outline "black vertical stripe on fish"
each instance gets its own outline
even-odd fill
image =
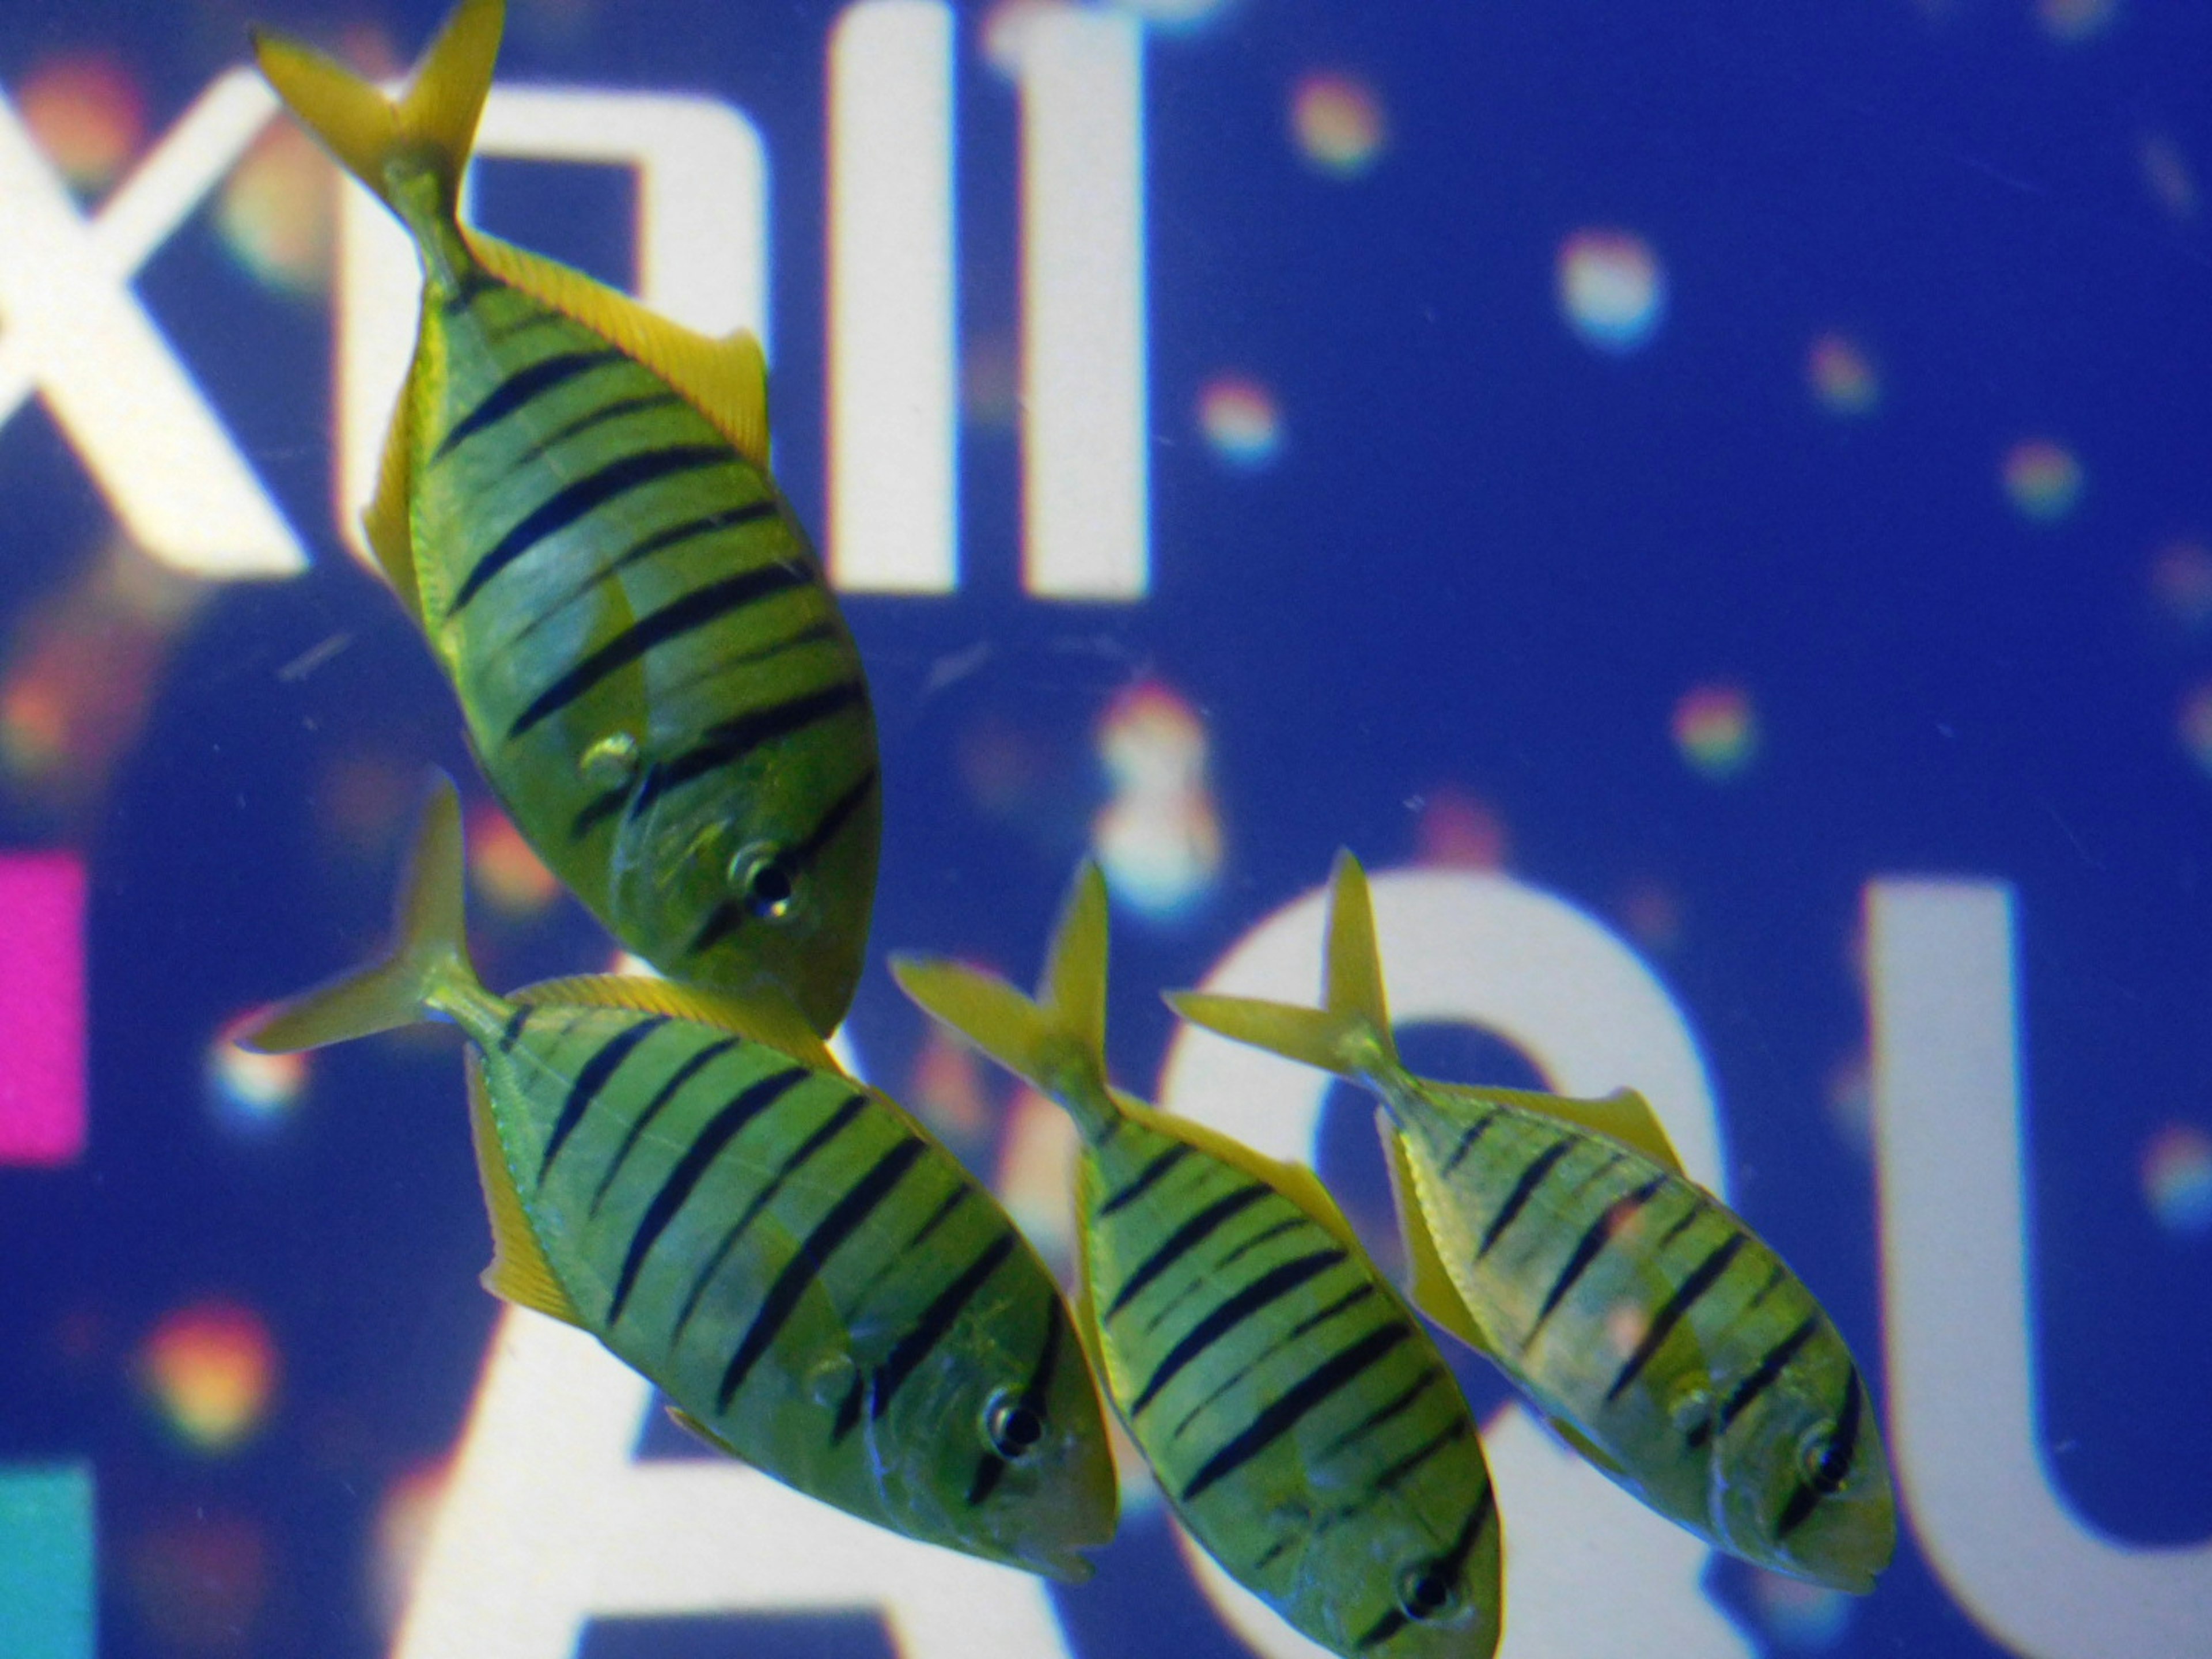
[[[541,1188],[563,1145],[598,1096],[631,1052],[669,1020],[665,1015],[653,1015],[638,1018],[604,1042],[576,1072],[558,1116],[548,1137],[537,1178]]]
[[[1012,1232],[1001,1231],[966,1269],[939,1294],[894,1347],[877,1373],[870,1394],[870,1417],[880,1419],[902,1386],[940,1342],[970,1301],[1012,1253],[1016,1244]]]
[[[1564,1138],[1554,1142],[1525,1167],[1522,1175],[1490,1224],[1478,1246],[1477,1258],[1485,1257],[1520,1214],[1536,1189],[1577,1144],[1572,1139]]]
[[[541,464],[549,453],[583,433],[629,415],[682,405],[684,400],[673,391],[665,390],[611,400],[598,404],[544,436],[507,459],[505,471],[508,475]]]
[[[1725,1435],[1734,1420],[1779,1378],[1786,1366],[1817,1329],[1818,1319],[1808,1316],[1771,1348],[1758,1364],[1736,1384],[1723,1404],[1717,1419],[1709,1419],[1692,1426],[1686,1437],[1692,1449],[1699,1448],[1711,1435]]]
[[[1253,1181],[1229,1193],[1184,1223],[1147,1257],[1122,1284],[1104,1316],[1109,1321],[1169,1268],[1233,1217],[1273,1194],[1266,1185]]]
[[[1608,1205],[1583,1233],[1548,1291],[1525,1341],[1531,1343],[1577,1280],[1625,1226],[1632,1215],[1666,1184],[1667,1176],[1654,1176]]]
[[[495,575],[544,540],[559,534],[599,507],[625,494],[657,481],[735,462],[735,452],[722,445],[677,445],[622,456],[567,485],[528,514],[477,560],[447,610],[447,620],[457,616]]]
[[[706,1045],[671,1074],[629,1126],[595,1189],[587,1208],[587,1216],[595,1216],[642,1133],[684,1085],[718,1056],[738,1047],[743,1039],[732,1036]]]
[[[1838,1491],[1846,1481],[1856,1454],[1864,1394],[1855,1368],[1849,1374],[1844,1398],[1835,1429],[1810,1480],[1801,1481],[1778,1521],[1776,1537],[1781,1540],[1802,1524],[1821,1501]]]
[[[737,507],[720,508],[653,532],[623,550],[549,605],[516,632],[516,641],[525,639],[568,605],[624,568],[649,556],[726,530],[775,515],[778,505],[773,497],[763,495]]]
[[[1747,1304],[1743,1312],[1747,1314],[1756,1310],[1788,1275],[1788,1269],[1778,1260],[1771,1268],[1767,1278]]]
[[[813,1074],[796,1065],[754,1081],[731,1099],[702,1128],[647,1205],[633,1232],[604,1323],[611,1329],[619,1322],[646,1256],[723,1147],[757,1116]]]
[[[662,795],[717,768],[738,761],[755,748],[791,735],[856,705],[866,707],[866,688],[857,680],[841,680],[826,688],[770,705],[710,729],[701,743],[671,761],[649,766],[635,787],[613,788],[594,798],[580,811],[571,827],[572,839],[581,840],[606,818],[620,812],[634,817],[649,811]]]
[[[1449,1422],[1432,1437],[1377,1474],[1371,1483],[1372,1492],[1358,1507],[1364,1508],[1374,1494],[1394,1490],[1426,1462],[1443,1450],[1474,1433],[1470,1419],[1455,1413]]]
[[[1316,1455],[1316,1462],[1324,1462],[1411,1407],[1446,1375],[1439,1367],[1425,1366],[1413,1382],[1340,1434]]]
[[[1231,1372],[1205,1398],[1196,1403],[1178,1421],[1170,1437],[1177,1439],[1224,1395],[1242,1384],[1258,1367],[1342,1312],[1376,1294],[1373,1281],[1364,1280],[1289,1328],[1262,1351]]]
[[[672,1351],[681,1342],[689,1323],[699,1306],[708,1287],[734,1247],[789,1180],[856,1121],[868,1103],[865,1094],[851,1094],[794,1149],[751,1199],[740,1216],[725,1232],[702,1267],[697,1270],[672,1328],[667,1344]]]
[[[510,1053],[520,1037],[532,1013],[531,1005],[517,1003],[503,1024],[496,1042],[497,1049],[502,1054]]]
[[[459,271],[453,289],[440,298],[441,309],[450,318],[466,313],[483,295],[507,286],[478,266],[468,264]]]
[[[905,1245],[904,1251],[910,1252],[919,1248],[953,1212],[975,1197],[975,1188],[969,1181],[962,1180],[957,1183]]]
[[[947,1194],[910,1238],[896,1249],[885,1252],[877,1269],[851,1298],[846,1310],[848,1325],[864,1314],[877,1291],[886,1279],[911,1271],[913,1253],[953,1213],[963,1205],[975,1190],[969,1181],[957,1179]],[[857,1412],[857,1399],[866,1385],[866,1372],[857,1372],[847,1407],[841,1407],[841,1421],[847,1408]]]
[[[1443,1167],[1443,1174],[1450,1175],[1471,1152],[1486,1131],[1501,1115],[1494,1109],[1463,1133],[1450,1156]]]
[[[1192,1150],[1187,1144],[1176,1143],[1151,1160],[1128,1184],[1107,1198],[1096,1213],[1101,1218],[1114,1214],[1133,1202],[1176,1167],[1193,1155]]]
[[[787,564],[773,563],[695,588],[678,599],[637,620],[586,656],[541,691],[511,724],[505,740],[514,742],[609,678],[658,647],[730,617],[768,598],[805,582],[805,573]]]
[[[1218,1272],[1226,1269],[1249,1252],[1287,1232],[1311,1224],[1309,1218],[1302,1215],[1293,1215],[1261,1231],[1239,1243],[1213,1264],[1212,1271]]]
[[[878,786],[880,772],[871,763],[860,779],[828,808],[811,832],[801,842],[785,850],[781,860],[793,877],[809,866]],[[684,948],[687,955],[696,956],[713,948],[740,927],[750,913],[747,905],[737,898],[725,898],[712,910]],[[825,628],[808,631],[817,635],[830,632]]]
[[[526,334],[544,328],[569,325],[568,319],[557,313],[545,310],[523,309],[497,325],[484,329],[481,337],[487,345],[505,345]]]
[[[1706,1204],[1692,1192],[1689,1208],[1654,1243],[1653,1252],[1655,1255],[1662,1252],[1706,1212]]]
[[[1455,1586],[1494,1509],[1494,1491],[1486,1482],[1481,1495],[1473,1507],[1459,1534],[1443,1553],[1428,1565],[1427,1572],[1438,1575]],[[1385,1642],[1412,1621],[1409,1614],[1395,1606],[1355,1640],[1355,1646],[1362,1650]]]
[[[1323,1360],[1255,1416],[1247,1427],[1217,1450],[1184,1486],[1181,1501],[1188,1504],[1257,1455],[1310,1413],[1409,1338],[1410,1330],[1402,1320],[1394,1319]]]
[[[448,429],[431,453],[430,465],[442,461],[470,437],[497,423],[541,397],[597,368],[625,361],[623,354],[611,346],[596,349],[554,353],[509,374]]]
[[[799,1244],[769,1289],[724,1372],[717,1394],[717,1409],[725,1413],[754,1366],[775,1340],[808,1286],[814,1282],[836,1251],[887,1197],[925,1151],[924,1141],[904,1135],[857,1182],[852,1185]]]
[[[663,794],[744,757],[757,748],[866,702],[866,685],[859,679],[847,679],[710,727],[699,744],[655,769],[640,789],[633,811],[641,811]]]
[[[1658,1351],[1678,1322],[1716,1283],[1746,1243],[1747,1235],[1740,1231],[1734,1232],[1692,1269],[1654,1316],[1632,1353],[1622,1366],[1604,1397],[1607,1404],[1617,1399]]]
[[[1056,1302],[1048,1305],[1044,1343],[1020,1400],[1020,1404],[1041,1418],[1056,1372],[1064,1337],[1063,1320]],[[994,1449],[981,1456],[964,1501],[972,1509],[987,1500],[1003,1477],[1009,1465],[1007,1459]]]
[[[1347,1257],[1343,1249],[1332,1247],[1281,1262],[1217,1304],[1206,1316],[1195,1322],[1163,1358],[1127,1410],[1133,1422],[1176,1376],[1238,1325]]]

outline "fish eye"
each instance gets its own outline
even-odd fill
[[[1451,1610],[1455,1598],[1452,1581],[1438,1565],[1431,1561],[1408,1569],[1400,1575],[1395,1591],[1399,1609],[1409,1619],[1422,1623],[1433,1622]]]
[[[781,921],[791,914],[795,902],[795,884],[790,870],[775,848],[756,845],[741,849],[732,860],[730,867],[730,883],[754,916],[763,921]]]
[[[1042,1414],[1021,1400],[1003,1394],[994,1398],[986,1409],[983,1424],[986,1437],[996,1453],[1009,1461],[1017,1461],[1035,1448],[1044,1437],[1045,1424]]]
[[[1833,1447],[1833,1434],[1831,1425],[1821,1425],[1808,1431],[1801,1437],[1798,1447],[1798,1459],[1801,1474],[1806,1480],[1825,1489],[1830,1476],[1829,1466]]]

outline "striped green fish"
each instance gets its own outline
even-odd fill
[[[624,944],[672,976],[753,996],[777,988],[824,1034],[844,1015],[860,974],[876,875],[881,809],[873,718],[859,657],[806,537],[769,473],[762,353],[748,334],[717,343],[679,328],[577,272],[458,225],[455,201],[502,30],[502,0],[463,0],[396,104],[327,58],[287,40],[256,35],[261,69],[294,112],[397,215],[416,241],[424,275],[416,350],[387,439],[380,488],[364,521],[379,562],[453,682],[479,763],[530,843]]]
[[[1096,1385],[1052,1277],[986,1190],[902,1109],[846,1075],[786,1005],[751,1009],[730,998],[641,978],[556,980],[502,999],[477,982],[465,951],[459,799],[445,781],[428,807],[390,957],[273,1011],[245,1039],[264,1051],[295,1051],[441,1016],[459,1024],[470,1041],[471,1121],[496,1250],[484,1282],[495,1293],[585,1328],[663,1390],[687,1427],[798,1490],[910,1536],[1078,1583],[1091,1570],[1078,1551],[1106,1543],[1115,1526],[1116,1490]]]
[[[1430,1336],[1372,1263],[1311,1172],[1273,1162],[1200,1125],[1163,1114],[1110,1090],[1104,1076],[1105,892],[1095,867],[1085,866],[1069,896],[1036,1004],[1000,981],[945,962],[895,961],[898,981],[921,1006],[1058,1101],[1084,1137],[1076,1194],[1085,1287],[1081,1319],[1116,1409],[1188,1531],[1224,1568],[1297,1628],[1347,1659],[1489,1659],[1501,1620],[1500,1532],[1484,1453],[1468,1405]]]
[[[1334,872],[1325,1012],[1210,994],[1175,994],[1170,1003],[1195,1024],[1364,1083],[1379,1096],[1419,1305],[1493,1358],[1572,1444],[1647,1504],[1727,1551],[1764,1567],[1856,1594],[1868,1591],[1894,1552],[1896,1512],[1874,1403],[1842,1338],[1808,1289],[1741,1219],[1686,1176],[1648,1104],[1630,1091],[1596,1102],[1443,1083],[1413,1076],[1399,1062],[1390,1033],[1364,877],[1347,853]]]

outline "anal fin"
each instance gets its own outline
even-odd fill
[[[362,528],[371,551],[383,574],[418,625],[423,624],[424,612],[413,550],[410,501],[411,489],[411,410],[413,388],[411,381],[402,388],[384,447],[375,493],[362,515]]]
[[[1498,1350],[1452,1282],[1419,1200],[1418,1189],[1402,1139],[1386,1109],[1376,1108],[1374,1120],[1383,1146],[1407,1265],[1407,1293],[1418,1309],[1440,1326],[1479,1352],[1495,1358]]]
[[[472,1141],[494,1238],[494,1259],[481,1276],[481,1282],[493,1295],[583,1329],[584,1322],[556,1275],[529,1223],[501,1146],[480,1061],[472,1051],[467,1057],[469,1108]]]
[[[726,1440],[693,1415],[678,1406],[670,1403],[665,1408],[672,1421],[715,1451],[742,1463],[749,1462]]]

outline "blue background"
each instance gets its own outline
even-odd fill
[[[2212,637],[2160,613],[2150,574],[2160,546],[2212,530],[2212,248],[2202,220],[2160,210],[2138,161],[2144,133],[2212,155],[2212,12],[2179,0],[2126,0],[2104,33],[2064,43],[2022,5],[1380,5],[1249,0],[1147,46],[1153,592],[1132,606],[1042,602],[1018,586],[1019,441],[1004,422],[963,428],[960,592],[848,600],[883,710],[887,827],[877,945],[972,955],[1025,978],[1103,793],[1091,732],[1118,691],[1157,678],[1202,713],[1226,841],[1219,885],[1182,919],[1119,924],[1113,1026],[1120,1074],[1149,1086],[1170,1029],[1154,991],[1193,981],[1258,917],[1319,879],[1340,843],[1385,866],[1414,855],[1419,799],[1463,790],[1508,826],[1510,870],[1620,924],[1639,883],[1674,895],[1679,936],[1651,959],[1698,1030],[1718,1086],[1737,1205],[1810,1279],[1877,1373],[1881,1352],[1869,1164],[1825,1108],[1832,1071],[1864,1042],[1850,950],[1862,883],[1885,872],[2002,878],[2020,893],[2036,1311],[2051,1467],[2085,1519],[2128,1541],[2179,1543],[2212,1534],[2212,1237],[2159,1225],[2138,1167],[2161,1124],[2212,1126],[2212,811],[2174,711],[2212,668]],[[141,732],[91,811],[62,817],[21,789],[0,795],[15,846],[81,846],[92,869],[92,1146],[65,1171],[0,1170],[0,1461],[90,1458],[99,1483],[103,1655],[179,1652],[127,1569],[139,1535],[210,1504],[262,1532],[270,1587],[234,1651],[345,1657],[382,1650],[362,1587],[376,1508],[391,1481],[454,1440],[495,1310],[474,1284],[487,1244],[448,1042],[373,1043],[320,1063],[307,1104],[267,1134],[228,1133],[202,1098],[209,1036],[240,1009],[354,960],[381,935],[398,829],[341,860],[316,817],[339,757],[467,769],[447,691],[398,606],[337,547],[329,520],[327,309],[256,285],[201,215],[152,260],[137,286],[318,558],[300,580],[222,592],[175,646]],[[779,475],[809,522],[822,522],[824,4],[651,2],[512,28],[503,76],[716,94],[757,122],[771,157]],[[261,1310],[284,1357],[276,1415],[234,1456],[199,1457],[167,1440],[132,1378],[132,1345],[166,1310],[215,1289]],[[79,3],[11,9],[0,31],[0,79],[12,88],[56,52],[104,48],[144,87],[155,131],[240,52],[246,6]],[[1003,337],[1018,319],[1014,94],[978,57],[979,7],[961,7],[958,204],[963,337]],[[0,432],[1,607],[18,621],[90,559],[107,510],[46,416],[30,409]],[[1152,1516],[1060,1605],[1082,1654],[1232,1651]],[[486,169],[482,215],[495,229],[612,277],[627,275],[629,196],[611,176],[511,164]],[[1592,224],[1632,228],[1664,263],[1668,310],[1642,349],[1593,351],[1561,319],[1553,277],[1562,239]],[[1906,1540],[1899,1562],[1829,1651],[1990,1653]],[[887,1652],[865,1621],[823,1620],[763,1633],[710,1621],[595,1627],[588,1656]],[[1286,136],[1291,88],[1316,69],[1364,78],[1387,112],[1388,147],[1356,180],[1316,171]],[[1677,698],[1717,679],[1751,689],[1762,735],[1754,764],[1723,783],[1686,764],[1668,732]],[[483,926],[480,959],[495,983],[599,964],[605,942],[573,907]],[[1283,451],[1264,467],[1228,465],[1195,421],[1200,388],[1227,368],[1263,380],[1283,412]],[[2063,438],[2087,479],[2074,512],[2033,522],[2000,485],[2006,450],[2039,433]],[[1881,407],[1846,421],[1808,393],[1804,354],[1822,330],[1844,330],[1881,364]],[[852,1018],[872,1076],[896,1090],[923,1032],[877,961]],[[410,56],[438,7],[269,5],[252,15],[323,38],[368,20]],[[959,781],[976,732],[1006,734],[1031,761],[1013,811],[986,809]],[[1357,1112],[1335,1176],[1364,1219],[1381,1216]],[[1431,1033],[1435,1058],[1526,1077],[1514,1055]],[[1738,1570],[1718,1568],[1717,1593],[1763,1631]],[[295,680],[277,671],[337,634],[346,647]],[[973,671],[940,686],[932,671],[981,646]]]

